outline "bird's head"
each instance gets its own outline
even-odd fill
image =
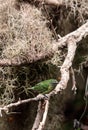
[[[56,80],[51,83],[51,84],[54,89],[58,83],[58,81]]]

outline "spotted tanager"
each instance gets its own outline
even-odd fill
[[[50,92],[55,88],[58,83],[59,82],[55,79],[48,79],[50,80],[45,80],[39,83],[38,83],[34,86],[29,89],[32,90],[38,93],[46,94]]]

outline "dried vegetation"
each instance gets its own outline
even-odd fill
[[[50,45],[51,43],[52,45],[52,34],[48,28],[46,26],[46,19],[42,16],[41,11],[42,10],[38,10],[35,6],[31,6],[30,4],[22,2],[21,4],[20,2],[19,8],[17,7],[16,6],[13,0],[10,3],[8,2],[7,6],[3,8],[0,12],[1,17],[0,20],[0,45],[2,49],[1,56],[2,58],[6,58],[10,59],[15,57],[19,57],[27,60],[30,59],[35,59],[35,55],[41,55],[42,52],[44,54],[51,50]]]
[[[20,60],[30,61],[42,55],[51,54],[52,50],[52,44],[57,41],[53,38],[52,31],[46,26],[47,22],[49,22],[46,18],[42,13],[42,9],[38,8],[34,5],[23,1],[19,2],[15,0],[0,0],[0,58],[4,58],[11,59],[16,58]],[[27,92],[25,88],[27,88],[31,86],[29,85],[41,81],[41,79],[45,80],[47,76],[49,78],[52,72],[50,70],[50,75],[46,76],[49,73],[45,73],[44,70],[47,71],[49,68],[46,69],[46,67],[41,67],[41,65],[38,66],[33,68],[29,66],[25,67],[0,67],[0,76],[1,74],[0,81],[0,95],[1,101],[0,99],[0,104],[4,104],[2,105],[8,104],[16,100],[16,98],[14,94],[14,90],[17,90],[19,87],[25,89],[25,92]],[[52,18],[55,18],[54,14],[55,15],[59,16],[61,21],[62,18],[62,14],[67,16],[64,17],[67,17],[66,20],[70,17],[73,16],[77,18],[80,24],[81,23],[85,22],[86,17],[88,17],[88,4],[87,0],[65,0],[64,3],[65,8],[69,10],[70,7],[70,10],[68,14],[61,13],[61,9],[63,13],[63,7],[59,8],[57,8],[57,10],[56,14],[55,14],[54,10],[52,13],[54,17]],[[53,58],[51,62],[58,66],[62,64],[62,60],[65,56],[62,51],[61,53],[59,50]],[[50,14],[52,10],[52,9],[49,8]],[[62,28],[62,26],[61,22],[59,22],[56,24],[60,23]],[[44,73],[44,76],[39,73]]]

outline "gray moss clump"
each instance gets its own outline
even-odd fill
[[[46,25],[47,21],[46,21],[45,17],[42,16],[41,10],[38,9],[34,6],[23,2],[19,4],[19,9],[17,8],[14,0],[12,0],[9,2],[7,4],[5,0],[2,5],[2,3],[0,3],[0,7],[2,7],[0,11],[0,44],[1,56],[2,58],[6,58],[11,59],[15,57],[25,57],[30,59],[34,58],[36,54],[41,55],[42,53],[44,54],[51,50],[51,45],[53,41],[52,37],[52,33],[50,31],[47,27]]]

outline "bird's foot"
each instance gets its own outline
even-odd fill
[[[44,99],[47,100],[49,99],[47,95],[46,94],[42,94],[44,95]]]

